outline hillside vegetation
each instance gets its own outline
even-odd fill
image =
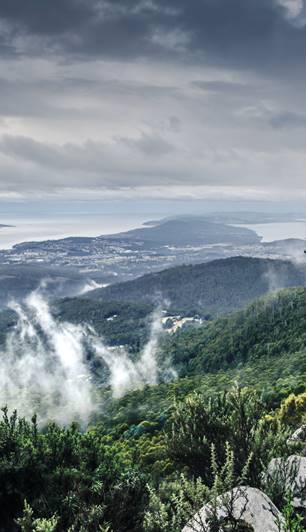
[[[227,259],[214,261],[202,264],[181,266],[146,275],[132,281],[110,285],[106,288],[93,291],[85,297],[105,301],[134,301],[153,302],[171,311],[185,314],[192,313],[198,313],[204,316],[213,316],[227,313],[242,308],[255,299],[272,290],[294,286],[304,285],[306,281],[306,270],[288,261],[241,257],[235,257]]]
[[[60,320],[75,323],[85,323],[92,326],[99,335],[103,336],[108,344],[112,346],[120,345],[124,345],[128,346],[130,350],[137,352],[144,344],[148,339],[151,320],[154,307],[150,302],[141,302],[99,301],[76,298],[72,299],[68,298],[57,302],[54,304],[54,313]]]
[[[283,485],[266,482],[264,473],[271,458],[305,452],[305,446],[299,443],[290,443],[288,437],[306,418],[306,287],[285,290],[252,303],[247,309],[171,336],[165,336],[158,355],[161,359],[170,357],[178,373],[178,379],[130,392],[120,399],[114,399],[109,388],[101,390],[103,408],[85,431],[74,425],[64,428],[52,423],[40,430],[35,417],[29,422],[5,411],[0,422],[0,530],[38,531],[167,532],[180,532],[188,520],[205,502],[213,500],[221,493],[242,483],[265,490],[286,516],[289,531],[302,532],[304,526],[292,506]],[[119,303],[68,299],[55,306],[57,317],[79,321],[86,312],[90,323],[102,322],[101,328],[109,326],[115,343],[117,333],[122,340],[120,329],[112,328],[117,319],[106,321],[118,311],[120,320],[127,323],[125,334],[142,319],[145,325],[151,305]]]
[[[294,353],[304,349],[306,345],[306,287],[282,290],[276,294],[269,295],[253,303],[246,309],[225,317],[220,318],[203,326],[180,332],[170,338],[165,346],[165,351],[171,355],[172,359],[183,375],[196,374],[233,367],[261,359],[274,359],[274,363],[278,364],[278,357],[287,353]]]
[[[179,399],[196,391],[208,397],[212,392],[227,390],[237,383],[242,386],[251,386],[263,393],[271,405],[276,405],[277,401],[293,392],[300,393],[306,389],[306,287],[282,291],[254,302],[247,309],[226,317],[218,319],[204,326],[190,328],[165,338],[159,357],[170,357],[175,368],[181,377],[172,383],[164,384],[132,392],[119,401],[111,404],[111,424],[117,419],[123,421],[125,416],[131,415],[136,423],[141,423],[149,412],[150,419],[155,421],[165,419],[165,414],[174,399]]]

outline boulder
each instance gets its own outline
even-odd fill
[[[257,532],[279,532],[283,519],[281,514],[267,495],[258,489],[245,486],[240,486],[218,497],[214,505],[210,502],[202,508],[190,521],[184,528],[182,532],[205,532],[210,530],[209,522],[214,512],[219,521],[225,525],[233,518],[245,527],[241,529]]]
[[[292,492],[293,498],[292,503],[295,508],[305,512],[306,508],[306,457],[302,457],[296,455],[292,455],[287,458],[276,458],[272,459],[268,466],[267,477],[278,482],[285,487],[285,489]]]
[[[288,441],[291,442],[301,441],[306,443],[306,424],[304,424],[295,431],[290,437]]]

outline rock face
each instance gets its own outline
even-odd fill
[[[225,524],[232,517],[243,524],[246,530],[257,532],[279,532],[282,521],[282,516],[269,497],[258,489],[245,486],[241,486],[230,491],[218,497],[215,506],[217,508],[216,513],[218,519]],[[212,504],[206,504],[184,528],[182,532],[202,532],[210,530],[209,521],[212,516],[214,510]]]
[[[292,503],[295,508],[301,510],[306,511],[306,457],[302,457],[296,455],[292,455],[287,458],[275,458],[270,461],[268,468],[268,475],[274,480],[284,485],[288,490],[292,491],[293,497]]]
[[[300,427],[290,436],[289,441],[293,442],[298,441],[305,442],[306,444],[306,424],[305,424]]]

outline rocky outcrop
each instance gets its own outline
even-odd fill
[[[306,424],[304,424],[295,431],[290,437],[288,441],[291,442],[298,442],[298,441],[306,443]]]
[[[293,455],[287,458],[273,458],[269,464],[267,473],[269,478],[284,486],[286,490],[291,491],[293,497],[292,504],[296,509],[301,510],[305,513],[306,509],[306,457],[296,456],[298,455]]]
[[[202,532],[210,530],[210,526],[211,518],[215,515],[220,523],[226,523],[233,519],[244,525],[246,530],[257,532],[279,532],[283,517],[267,495],[258,489],[245,486],[241,486],[230,491],[218,497],[214,504],[210,503],[204,506],[184,528],[182,532]]]

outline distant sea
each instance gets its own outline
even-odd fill
[[[158,220],[164,217],[160,213],[155,215],[149,214],[90,214],[89,213],[76,215],[47,215],[43,217],[32,217],[17,216],[13,217],[3,216],[0,219],[0,249],[9,249],[14,245],[22,242],[48,240],[59,239],[74,236],[96,236],[112,234],[140,227],[149,220]],[[258,224],[234,224],[240,227],[248,228],[254,231],[266,242],[291,238],[295,238],[306,239],[306,220],[299,220],[301,221]],[[1,227],[1,224],[13,226],[11,227]]]
[[[49,216],[37,218],[21,217],[10,218],[5,216],[0,219],[0,249],[9,249],[14,245],[22,242],[58,239],[74,236],[90,236],[92,237],[116,233],[136,228],[141,227],[143,223],[149,219],[161,219],[161,214],[155,216],[150,213],[149,215],[131,214],[95,214],[93,215],[87,214],[63,216]],[[1,224],[13,226],[11,227],[1,227]]]
[[[281,240],[294,238],[299,239],[306,239],[306,220],[299,220],[301,221],[287,222],[268,223],[262,224],[239,224],[239,227],[244,227],[252,230],[256,232],[258,236],[262,237],[263,242],[269,242],[277,240]]]

